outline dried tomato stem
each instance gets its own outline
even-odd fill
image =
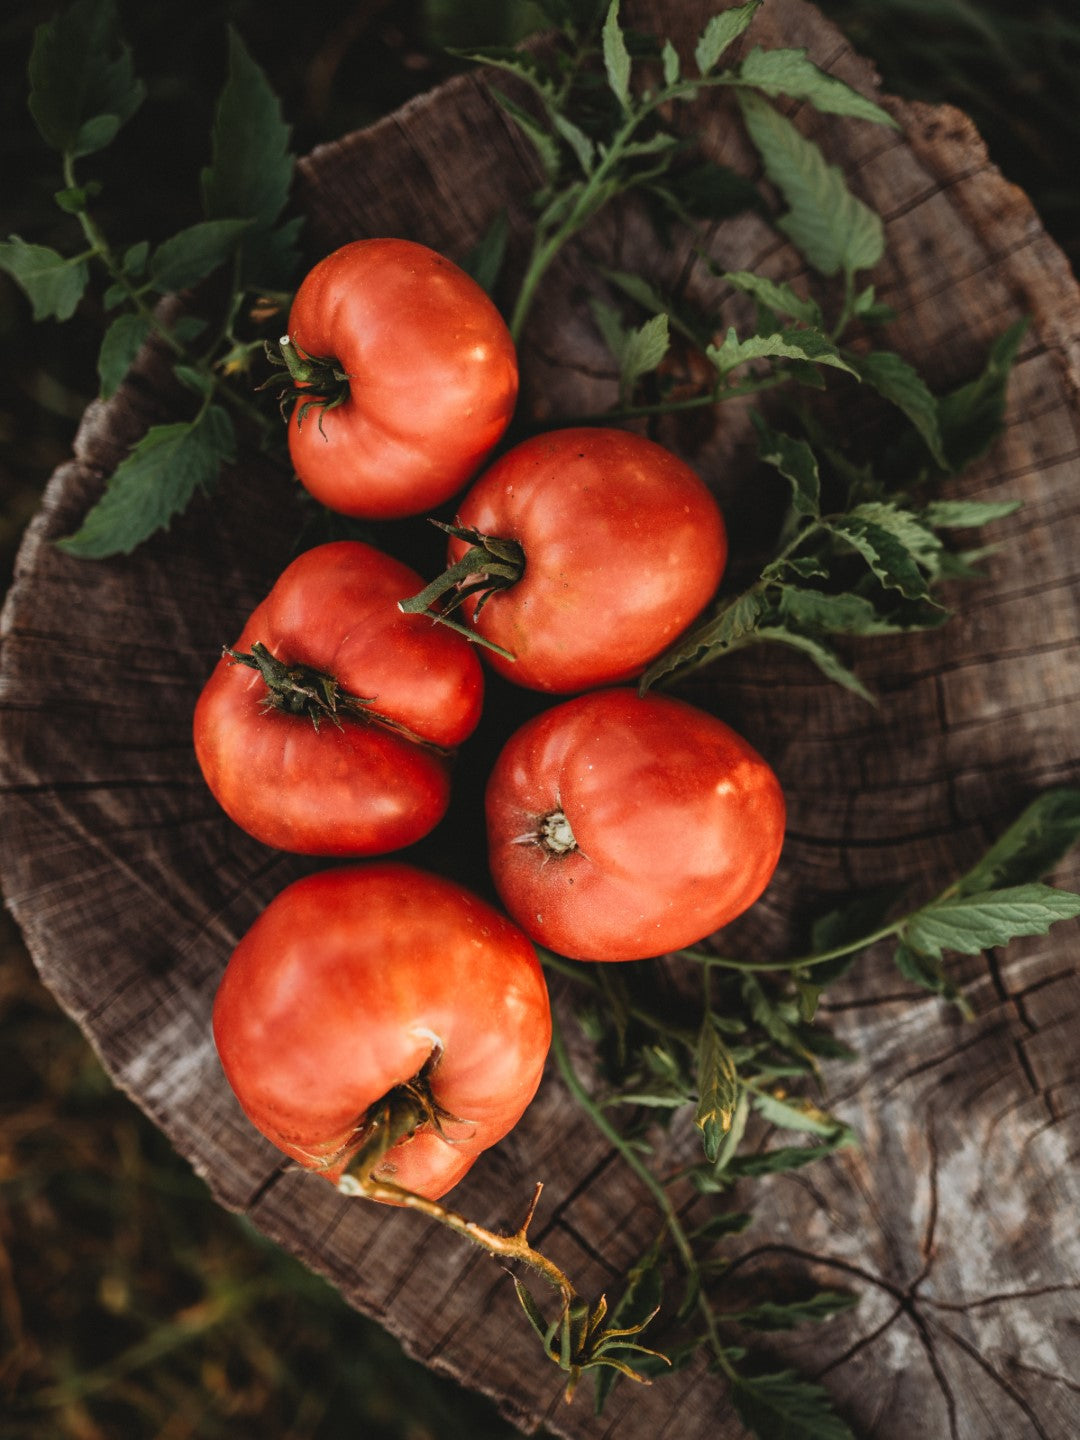
[[[578,846],[568,819],[562,809],[558,809],[545,816],[541,822],[537,838],[545,851],[552,856],[561,856],[576,850]]]
[[[495,1258],[523,1263],[538,1273],[558,1291],[567,1307],[577,1298],[577,1293],[567,1276],[555,1263],[531,1246],[527,1234],[543,1185],[538,1182],[525,1221],[517,1232],[509,1235],[492,1231],[433,1200],[390,1182],[349,1173],[343,1176],[337,1187],[340,1193],[390,1204],[419,1212],[477,1245]]]

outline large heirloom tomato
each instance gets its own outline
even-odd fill
[[[534,940],[575,959],[608,961],[646,958],[694,943],[736,918],[761,895],[779,860],[785,825],[785,806],[780,784],[767,762],[725,723],[685,702],[624,689],[597,691],[549,708],[523,725],[506,743],[490,776],[486,795],[490,868],[498,893],[511,916]]]
[[[316,498],[335,511],[366,518],[397,518],[434,508],[457,492],[478,469],[506,429],[517,401],[518,373],[514,344],[498,310],[480,286],[448,259],[422,245],[401,238],[353,241],[325,257],[307,274],[294,297],[282,352],[299,387],[287,430],[291,458],[300,481]]]
[[[485,656],[496,670],[519,685],[550,693],[570,693],[635,677],[691,623],[713,595],[727,560],[727,539],[722,515],[708,488],[691,469],[667,449],[637,434],[615,429],[581,427],[548,432],[512,448],[480,476],[462,499],[449,545],[449,561],[458,567],[457,600],[476,633],[513,655],[512,660],[485,649]]]
[[[212,1012],[215,1042],[227,1078],[250,1121],[286,1154],[333,1181],[339,1179],[389,1108],[407,1108],[423,1096],[414,1133],[396,1142],[370,1174],[435,1199],[459,1181],[481,1152],[502,1138],[518,1120],[538,1088],[552,1032],[546,984],[530,942],[505,917],[455,883],[399,863],[386,861],[334,869],[296,881],[273,900],[236,947],[221,982]]]
[[[420,582],[414,570],[362,542],[342,541],[315,547],[293,560],[249,618],[233,648],[222,656],[199,697],[194,716],[195,753],[210,789],[227,814],[248,833],[276,848],[302,853],[342,856],[372,855],[408,845],[429,832],[445,813],[450,794],[449,753],[475,729],[482,704],[483,674],[472,645],[457,634],[420,617],[402,615],[396,602],[403,588]]]

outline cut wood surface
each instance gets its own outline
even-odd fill
[[[93,1042],[112,1076],[164,1130],[219,1198],[320,1272],[424,1362],[490,1394],[520,1428],[576,1437],[739,1437],[724,1381],[699,1365],[647,1389],[622,1383],[596,1418],[586,1389],[566,1407],[557,1370],[542,1361],[506,1274],[489,1258],[415,1216],[341,1198],[321,1179],[289,1170],[242,1116],[218,1067],[208,1023],[215,988],[231,949],[272,896],[313,865],[244,837],[217,809],[197,771],[190,742],[191,709],[216,657],[287,561],[301,511],[293,477],[249,447],[207,500],[128,558],[99,562],[67,557],[50,542],[75,528],[131,442],[179,404],[160,357],[149,349],[114,400],[92,406],[27,535],[3,614],[0,689],[1,871],[5,895],[44,980]],[[850,658],[880,701],[876,708],[826,682],[801,657],[760,646],[701,673],[681,691],[735,724],[775,766],[789,795],[789,835],[776,881],[737,932],[742,947],[781,958],[822,898],[902,879],[927,897],[956,875],[1043,788],[1077,782],[1080,720],[1080,292],[1022,191],[1005,182],[962,113],[883,98],[900,131],[789,109],[885,220],[888,252],[872,278],[896,316],[887,338],[941,390],[970,379],[1005,326],[1029,315],[1001,439],[948,493],[1024,504],[991,538],[1004,538],[941,631],[853,645]],[[1077,1177],[1080,990],[1075,923],[955,965],[976,1015],[969,1022],[910,988],[875,950],[827,998],[827,1019],[860,1059],[826,1071],[832,1107],[860,1134],[860,1148],[734,1193],[756,1221],[728,1246],[749,1293],[774,1295],[808,1279],[862,1297],[843,1317],[769,1340],[763,1354],[823,1381],[855,1434],[887,1440],[1068,1440],[1080,1414],[1080,1250]],[[465,75],[302,161],[297,182],[309,259],[361,235],[405,235],[461,257],[505,206],[512,221],[511,269],[521,260],[535,160],[478,75]],[[537,1180],[545,1184],[531,1237],[589,1294],[611,1289],[658,1229],[654,1203],[550,1073],[524,1122],[449,1197],[456,1208],[492,1228],[517,1228]],[[720,285],[683,234],[664,249],[631,204],[603,216],[551,273],[522,345],[524,412],[547,422],[612,404],[617,385],[584,301],[597,261],[646,274],[659,288],[694,295]],[[727,410],[704,425],[666,422],[654,433],[698,468],[750,534],[753,507],[739,487],[750,447],[747,416]],[[796,0],[767,0],[745,43],[807,47],[816,63],[876,96],[875,74],[813,7]],[[758,217],[716,225],[707,248],[721,266],[798,279],[801,259]],[[752,174],[756,165],[729,106],[708,99],[686,117],[709,155]],[[624,21],[671,36],[686,55],[712,8],[699,0],[624,4]],[[472,881],[469,798],[416,857]],[[513,699],[495,685],[478,748],[504,723]],[[660,1146],[664,1168],[686,1154],[692,1138],[677,1132]],[[480,779],[465,755],[459,788],[474,796]],[[1077,889],[1075,865],[1056,877]]]

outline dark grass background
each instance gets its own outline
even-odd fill
[[[449,1440],[513,1436],[485,1402],[413,1365],[382,1330],[351,1311],[329,1287],[211,1202],[204,1187],[130,1102],[113,1088],[81,1035],[39,983],[9,917],[0,911],[0,1440]],[[325,0],[298,19],[291,7],[238,0],[192,5],[190,0],[120,0],[122,24],[149,92],[147,102],[96,170],[106,185],[97,212],[114,239],[159,239],[198,218],[197,172],[207,161],[212,108],[224,74],[226,25],[235,25],[282,100],[298,152],[380,117],[458,68],[445,47],[514,41],[536,22],[527,0]],[[1079,145],[1080,14],[1071,0],[1017,7],[1007,0],[823,0],[819,5],[878,66],[887,89],[907,97],[954,103],[973,116],[1001,170],[1030,194],[1047,228],[1080,272],[1080,190],[1073,177]],[[51,470],[68,456],[78,418],[94,392],[100,317],[89,305],[66,325],[34,325],[21,293],[0,274],[0,594],[7,588],[19,538]],[[60,182],[26,111],[25,69],[35,26],[55,12],[53,3],[21,3],[0,19],[0,233],[68,249],[71,232],[50,198]],[[522,1322],[522,1364],[541,1363]]]

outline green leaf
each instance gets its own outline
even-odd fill
[[[695,61],[700,75],[705,76],[712,71],[725,51],[747,28],[763,0],[751,0],[740,7],[726,10],[711,17],[695,47]]]
[[[607,280],[644,310],[653,315],[666,315],[671,329],[681,333],[699,348],[704,348],[709,342],[700,318],[688,306],[685,314],[680,312],[673,301],[663,295],[641,276],[634,273],[604,269],[602,273]]]
[[[808,442],[775,430],[768,426],[758,412],[754,410],[752,417],[758,436],[759,458],[765,463],[776,469],[792,485],[792,502],[795,513],[803,517],[816,518],[820,515],[820,476],[816,457]]]
[[[939,424],[945,450],[953,472],[957,472],[984,453],[1000,432],[1004,416],[1008,380],[1029,321],[1021,320],[1008,328],[991,346],[984,369],[978,377],[939,400]]]
[[[201,398],[209,397],[212,393],[214,388],[214,379],[213,374],[204,369],[183,363],[177,363],[172,367],[175,378],[188,389]]]
[[[140,105],[146,93],[143,84],[134,78],[129,50],[119,41],[116,8],[112,0],[79,0],[37,29],[28,68],[30,84],[29,108],[43,138],[53,149],[76,158],[96,151],[107,145]]]
[[[926,525],[919,514],[894,501],[867,500],[853,507],[849,515],[861,521],[866,521],[885,530],[904,546],[917,564],[932,577],[936,576],[943,547],[941,539]]]
[[[552,114],[552,123],[557,133],[570,146],[583,172],[587,175],[591,173],[595,151],[594,144],[586,134],[563,113],[557,111]]]
[[[148,262],[150,250],[150,242],[144,240],[131,245],[126,249],[121,262],[121,270],[125,277],[134,281],[139,280],[145,273]]]
[[[534,146],[545,176],[551,182],[559,175],[562,161],[558,141],[544,125],[497,87],[491,86],[488,91],[496,102],[513,121]]]
[[[733,1322],[750,1329],[772,1332],[790,1330],[809,1322],[822,1322],[853,1308],[858,1302],[859,1296],[837,1291],[823,1290],[806,1299],[783,1302],[765,1301],[739,1312],[724,1312],[719,1318],[726,1322]]]
[[[509,220],[508,213],[505,208],[499,211],[478,242],[463,259],[462,267],[488,295],[492,295],[504,264],[509,234]]]
[[[708,1243],[735,1234],[741,1234],[749,1227],[753,1220],[752,1213],[741,1211],[725,1211],[713,1215],[703,1224],[693,1231],[691,1238],[697,1242]]]
[[[900,943],[896,948],[893,959],[901,975],[928,992],[941,996],[945,1001],[957,1005],[967,1019],[973,1018],[973,1012],[960,991],[947,976],[940,956],[928,955],[905,943]]]
[[[705,663],[747,641],[755,630],[765,604],[756,593],[747,592],[726,604],[715,616],[693,630],[673,647],[650,665],[638,683],[642,693],[663,676],[684,665]]]
[[[944,469],[948,468],[939,426],[938,401],[915,368],[900,356],[890,351],[875,350],[861,355],[844,352],[859,377],[905,414],[924,441],[936,462]]]
[[[701,1027],[698,1044],[697,1067],[699,1098],[694,1122],[702,1132],[704,1151],[709,1162],[715,1162],[723,1136],[730,1128],[739,1093],[737,1071],[730,1052],[718,1033],[711,1016],[707,1014]]]
[[[928,585],[919,564],[919,556],[913,551],[911,539],[903,533],[900,526],[886,521],[884,512],[894,507],[883,506],[873,513],[868,506],[856,509],[831,521],[830,529],[860,554],[884,586],[896,589],[908,598],[925,598],[928,594]]]
[[[721,346],[708,346],[707,356],[722,376],[748,361],[765,358],[792,359],[827,365],[854,374],[852,367],[825,334],[809,329],[786,329],[771,334],[750,336],[740,339],[733,327],[729,327]]]
[[[31,302],[34,320],[38,321],[49,318],[65,321],[71,317],[85,292],[89,279],[89,270],[84,257],[66,258],[51,248],[25,242],[15,235],[6,242],[0,242],[0,268],[10,274],[23,290]]]
[[[842,686],[875,707],[878,701],[853,671],[848,668],[834,651],[820,639],[793,629],[776,626],[760,626],[754,637],[763,642],[780,643],[798,650],[812,660],[825,677]]]
[[[910,917],[903,929],[903,939],[917,950],[931,956],[940,956],[944,950],[972,955],[1022,936],[1046,934],[1054,922],[1080,915],[1080,895],[1037,883],[1029,883],[939,899]]]
[[[829,1395],[822,1387],[802,1379],[791,1370],[752,1377],[737,1375],[732,1381],[731,1392],[735,1407],[744,1425],[761,1440],[855,1440],[852,1431],[833,1411]]]
[[[756,47],[747,54],[739,68],[739,79],[773,97],[781,94],[811,103],[818,111],[864,120],[898,129],[899,125],[887,112],[839,79],[822,71],[808,59],[806,49],[764,49]]]
[[[547,1349],[548,1339],[548,1325],[539,1307],[527,1286],[518,1277],[512,1277],[518,1298],[533,1328]]]
[[[664,82],[667,87],[671,87],[678,81],[680,73],[680,58],[678,52],[673,45],[670,40],[666,40],[662,49],[661,54]]]
[[[903,628],[882,617],[874,603],[867,598],[853,592],[825,592],[794,585],[782,585],[779,590],[777,604],[781,615],[797,628],[841,634],[862,635],[895,633]]]
[[[811,298],[800,297],[787,283],[774,281],[748,271],[723,272],[720,278],[741,292],[749,295],[768,309],[795,319],[811,327],[820,328],[822,321],[821,307]]]
[[[606,16],[602,31],[602,44],[604,63],[610,89],[624,110],[629,109],[630,95],[629,85],[631,70],[631,60],[619,22],[619,0],[612,0]]]
[[[129,312],[120,315],[112,321],[104,335],[98,357],[98,368],[101,398],[106,399],[114,394],[129,369],[151,330],[151,318],[141,313]]]
[[[1051,871],[1080,840],[1080,791],[1068,788],[1049,790],[1033,801],[988,850],[977,864],[962,877],[957,888],[962,896],[1039,881]]]
[[[664,207],[685,223],[691,224],[703,220],[722,220],[752,210],[765,214],[767,209],[760,191],[752,181],[726,166],[706,162],[665,173],[662,182],[654,179],[648,188]]]
[[[626,1286],[610,1317],[610,1328],[624,1329],[644,1324],[659,1308],[662,1296],[661,1259],[659,1248],[654,1245],[627,1273]],[[605,1368],[597,1372],[594,1394],[596,1414],[600,1414],[604,1404],[617,1378],[616,1371]]]
[[[818,145],[806,138],[768,102],[751,92],[739,91],[740,105],[750,138],[760,154],[769,179],[778,187],[789,209],[777,224],[813,267],[825,277],[843,273],[850,275],[875,265],[884,252],[884,232],[880,216],[852,194],[840,169],[827,163]]]
[[[977,528],[1015,513],[1023,506],[1021,501],[983,502],[971,500],[942,500],[929,503],[921,513],[923,521],[932,528]]]
[[[620,393],[629,399],[639,379],[657,368],[666,354],[670,344],[667,314],[655,315],[639,327],[626,329],[621,326],[616,312],[599,300],[593,300],[592,308],[605,340],[618,362],[620,375]]]
[[[602,1102],[604,1106],[613,1105],[633,1105],[658,1109],[679,1109],[687,1103],[687,1096],[681,1093],[658,1094],[643,1092],[628,1091],[611,1096]]]
[[[555,88],[550,75],[540,59],[526,50],[518,50],[509,46],[487,46],[467,49],[452,49],[448,52],[460,59],[466,60],[510,74],[530,87],[543,102],[546,109],[550,110],[556,98]]]
[[[768,1123],[780,1128],[832,1137],[844,1128],[835,1118],[807,1101],[799,1098],[781,1099],[767,1092],[758,1092],[753,1097],[753,1106]]]
[[[85,212],[88,208],[90,199],[100,193],[101,187],[98,182],[91,182],[86,185],[65,188],[55,193],[54,199],[60,209],[66,213],[78,215]]]
[[[231,258],[243,233],[253,221],[229,219],[198,222],[162,242],[154,251],[150,259],[150,281],[160,293],[182,290],[193,286]]]
[[[755,1178],[771,1174],[783,1173],[802,1168],[835,1153],[838,1149],[854,1147],[856,1141],[853,1132],[845,1129],[836,1133],[835,1139],[816,1145],[782,1146],[755,1154],[741,1155],[733,1158],[727,1168],[727,1178],[732,1180],[739,1178]]]
[[[210,489],[222,465],[235,457],[235,437],[231,420],[226,410],[212,404],[193,422],[154,426],[146,433],[113,474],[104,493],[76,533],[57,542],[61,549],[86,559],[129,553],[155,532],[168,527],[173,517],[187,506],[197,488]]]
[[[204,212],[208,220],[254,220],[253,232],[244,240],[244,277],[265,285],[288,280],[288,272],[295,260],[295,224],[275,237],[272,232],[288,200],[293,171],[289,126],[283,120],[281,106],[260,67],[250,56],[236,31],[229,29],[229,72],[217,105],[212,135],[212,159],[201,175]]]

